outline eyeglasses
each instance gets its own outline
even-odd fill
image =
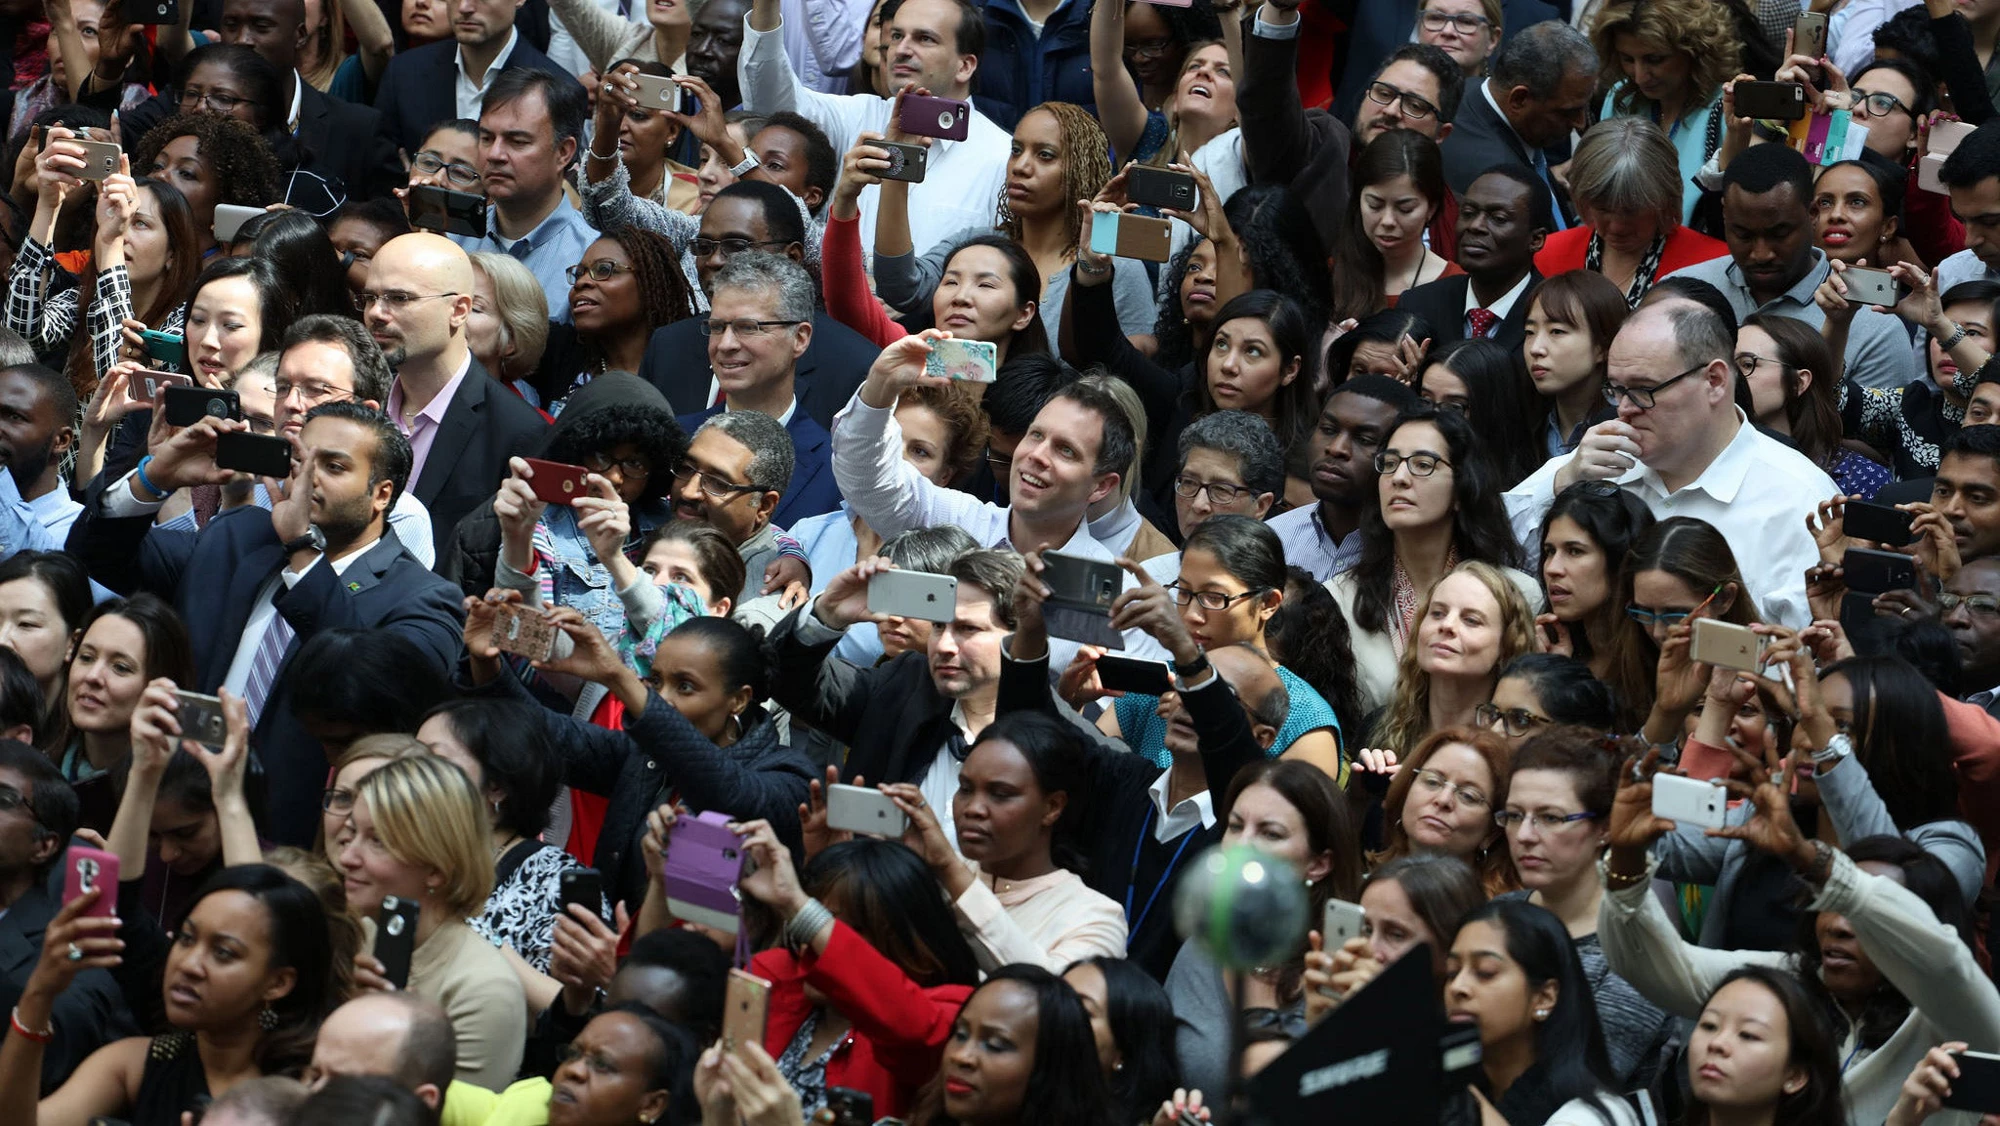
[[[1552,719],[1538,715],[1524,708],[1501,709],[1495,705],[1488,703],[1477,706],[1474,713],[1475,724],[1486,729],[1503,729],[1508,736],[1519,737],[1527,734],[1537,726],[1553,723]]]
[[[275,402],[284,402],[295,392],[299,394],[305,404],[311,406],[336,399],[346,400],[355,398],[355,392],[350,389],[337,388],[316,380],[295,383],[284,379],[274,381]]]
[[[1172,49],[1173,43],[1171,39],[1156,39],[1146,41],[1126,42],[1122,49],[1124,55],[1134,58],[1159,58]]]
[[[1378,81],[1370,85],[1367,92],[1371,101],[1386,106],[1394,104],[1400,99],[1402,105],[1402,115],[1409,120],[1425,120],[1437,116],[1437,108],[1425,99],[1387,83]]]
[[[1204,482],[1191,476],[1183,474],[1176,477],[1173,484],[1175,493],[1185,499],[1194,499],[1205,490],[1212,506],[1230,506],[1246,496],[1255,495],[1256,490],[1249,487],[1222,482]]]
[[[726,499],[737,495],[759,491],[755,485],[733,483],[724,478],[700,470],[690,463],[682,462],[671,471],[676,482],[698,477],[701,491],[711,498]]]
[[[354,295],[354,304],[358,312],[367,313],[374,304],[379,300],[390,313],[398,313],[413,303],[443,298],[454,298],[461,295],[455,292],[421,295],[394,290],[377,294],[364,291]]]
[[[1897,110],[1914,116],[1913,111],[1895,95],[1884,92],[1872,92],[1856,88],[1852,92],[1852,108],[1865,108],[1867,116],[1885,116]]]
[[[1938,595],[1938,604],[1941,615],[1951,613],[1962,604],[1969,613],[1985,617],[2000,617],[2000,599],[1992,595],[1980,594],[1965,596],[1945,592]]]
[[[573,286],[586,274],[594,281],[601,283],[606,282],[618,274],[635,272],[635,267],[628,265],[620,265],[605,259],[600,259],[588,264],[568,267],[565,272],[569,282]]]
[[[26,809],[31,819],[39,819],[29,798],[24,794],[11,786],[0,784],[0,813],[10,812],[16,809]]]
[[[695,257],[706,257],[715,253],[719,247],[725,255],[734,255],[743,253],[755,247],[790,245],[786,240],[753,240],[739,237],[725,238],[719,240],[706,237],[695,237],[690,244],[690,248]]]
[[[1405,455],[1389,452],[1376,454],[1373,465],[1377,473],[1383,476],[1393,476],[1400,467],[1406,466],[1414,477],[1429,477],[1441,466],[1450,467],[1451,463],[1446,459],[1428,452]]]
[[[1794,370],[1794,366],[1773,358],[1747,353],[1738,353],[1734,358],[1735,365],[1742,374],[1747,377],[1753,375],[1760,366],[1767,364],[1781,370]]]
[[[356,797],[355,792],[345,788],[334,787],[324,790],[322,797],[322,809],[326,812],[338,814],[347,814],[352,810]]]
[[[1255,589],[1234,595],[1228,595],[1215,591],[1197,591],[1176,582],[1165,588],[1174,602],[1181,607],[1193,603],[1208,611],[1224,611],[1234,603],[1266,593],[1265,589]]]
[[[754,320],[746,318],[726,322],[705,321],[700,324],[700,332],[706,337],[716,337],[732,331],[739,338],[764,336],[779,327],[792,327],[804,322],[789,320]]]
[[[1495,823],[1504,830],[1512,830],[1526,820],[1532,820],[1539,830],[1546,833],[1557,831],[1569,824],[1598,818],[1600,814],[1588,811],[1565,815],[1551,812],[1541,812],[1530,814],[1515,810],[1496,811],[1493,816]]]
[[[583,467],[600,474],[605,474],[616,468],[623,478],[630,482],[649,478],[651,471],[650,461],[638,456],[619,459],[614,459],[600,453],[589,453],[582,458]]]
[[[1650,410],[1655,406],[1657,394],[1695,373],[1706,370],[1708,363],[1704,362],[1652,387],[1627,387],[1606,383],[1602,390],[1606,402],[1614,408],[1618,407],[1623,399],[1629,399],[1638,410]]]
[[[427,176],[435,176],[441,173],[447,182],[463,187],[475,187],[481,183],[480,171],[475,165],[461,161],[448,161],[433,151],[425,150],[419,152],[411,161],[411,170]]]
[[[181,109],[191,111],[204,108],[223,115],[230,115],[236,106],[249,103],[252,99],[244,98],[216,91],[204,91],[193,88],[185,88],[179,93],[178,102]]]
[[[1448,26],[1465,35],[1471,35],[1490,25],[1490,21],[1483,16],[1469,13],[1461,13],[1453,14],[1426,10],[1419,15],[1425,30],[1435,33],[1443,31]]]
[[[1432,795],[1449,790],[1459,806],[1470,809],[1484,808],[1490,804],[1488,798],[1479,790],[1470,786],[1453,782],[1437,771],[1425,769],[1415,770],[1414,785],[1428,795]]]

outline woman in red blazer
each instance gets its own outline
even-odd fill
[[[1682,194],[1675,148],[1657,124],[1640,117],[1613,117],[1592,126],[1578,143],[1568,174],[1570,193],[1585,224],[1549,235],[1534,260],[1535,269],[1545,278],[1580,268],[1602,273],[1625,294],[1628,305],[1635,308],[1654,282],[1686,266],[1726,255],[1726,244],[1681,225]]]
[[[955,1018],[977,982],[977,965],[930,873],[914,852],[897,842],[858,839],[828,847],[808,862],[801,878],[768,822],[759,820],[740,827],[756,870],[741,880],[741,892],[771,908],[781,921],[783,944],[753,957],[749,972],[771,982],[764,1047],[778,1063],[780,1074],[799,1094],[808,1119],[824,1102],[825,1089],[838,1086],[870,1094],[876,1116],[903,1116],[919,1088],[936,1076]]]

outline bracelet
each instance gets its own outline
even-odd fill
[[[1815,855],[1811,864],[1802,875],[1806,881],[1816,887],[1824,885],[1830,877],[1835,851],[1823,841],[1815,839],[1811,842]]]
[[[805,903],[785,924],[782,930],[782,942],[794,955],[802,956],[822,930],[835,919],[832,912],[816,899],[808,898]]]
[[[618,160],[620,156],[619,150],[614,147],[613,153],[606,155],[600,154],[593,148],[587,148],[586,153],[588,158],[596,160],[609,162]]]
[[[154,483],[146,473],[146,467],[155,459],[149,454],[141,458],[135,470],[135,475],[141,486],[157,500],[163,501],[171,495],[172,491],[162,489]]]
[[[10,1012],[10,1024],[12,1031],[27,1040],[39,1044],[49,1044],[55,1037],[52,1020],[48,1027],[40,1031],[31,1030],[21,1022],[18,1013],[18,1005]]]
[[[1082,276],[1090,278],[1103,278],[1113,273],[1113,266],[1093,264],[1081,256],[1076,259],[1075,267]]]
[[[746,147],[744,159],[731,167],[730,174],[735,178],[739,179],[761,166],[761,161],[755,153],[750,151]]]
[[[1968,334],[1966,329],[1961,325],[1954,324],[1955,332],[1947,339],[1940,342],[1941,349],[1947,353],[1965,339]]]
[[[1648,853],[1648,862],[1641,872],[1634,874],[1613,872],[1610,868],[1608,851],[1598,859],[1598,867],[1607,890],[1612,891],[1624,890],[1649,882],[1656,864]]]

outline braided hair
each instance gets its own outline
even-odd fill
[[[600,237],[616,242],[630,264],[639,294],[641,323],[648,330],[694,316],[695,308],[677,253],[662,235],[628,224],[616,230],[602,233]],[[604,356],[597,341],[585,340],[586,370],[593,370]]]
[[[1064,217],[1066,236],[1065,256],[1073,256],[1082,231],[1082,219],[1074,201],[1094,198],[1112,176],[1108,141],[1098,121],[1084,108],[1073,103],[1050,101],[1038,105],[1022,116],[1045,111],[1056,119],[1060,137],[1060,155],[1063,163],[1059,206]],[[998,197],[996,226],[1018,243],[1023,238],[1021,218],[1012,212],[1004,183]]]

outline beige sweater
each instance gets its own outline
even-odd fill
[[[501,1092],[514,1080],[521,1064],[528,1028],[527,1005],[520,980],[502,954],[462,922],[446,922],[413,951],[408,989],[443,1006],[453,1026],[456,1049],[456,1080]],[[363,920],[371,950],[374,936],[373,920]]]
[[[1125,957],[1127,928],[1124,913],[1118,904],[1087,886],[1075,873],[1063,868],[1028,881],[998,881],[979,871],[977,864],[965,861],[976,877],[972,885],[953,905],[962,932],[971,944],[982,972],[1016,962],[1034,963],[1058,974],[1077,960],[1099,955]]]

